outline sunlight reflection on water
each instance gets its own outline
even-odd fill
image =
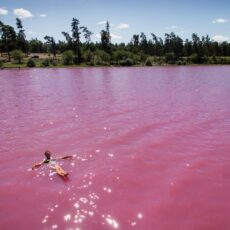
[[[117,229],[119,226],[118,222],[109,215],[105,216],[102,217],[105,218],[106,222],[110,225],[115,229]]]

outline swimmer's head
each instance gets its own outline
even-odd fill
[[[47,159],[50,159],[51,157],[51,153],[48,149],[47,151],[44,152],[46,153],[44,153]]]

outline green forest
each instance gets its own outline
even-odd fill
[[[63,36],[63,41],[56,41],[52,35],[45,35],[44,42],[37,39],[27,40],[25,30],[20,19],[16,17],[16,26],[7,25],[0,21],[0,67],[24,67],[75,66],[142,66],[165,65],[211,64],[230,64],[230,43],[226,42],[219,43],[210,39],[208,35],[200,37],[195,33],[192,34],[191,39],[184,40],[173,32],[169,33],[165,33],[164,38],[158,37],[152,32],[149,39],[144,33],[135,34],[130,38],[130,42],[126,44],[124,43],[114,44],[111,42],[110,27],[108,20],[104,30],[100,30],[100,42],[92,42],[91,38],[93,34],[88,28],[80,24],[79,19],[73,18],[70,27],[71,33],[65,32],[61,32]]]

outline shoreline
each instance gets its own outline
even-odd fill
[[[65,69],[72,68],[137,68],[141,67],[145,68],[158,67],[184,67],[211,66],[230,66],[230,64],[191,64],[181,65],[171,64],[153,65],[149,66],[143,65],[122,66],[118,65],[93,65],[95,66],[89,65],[60,65],[54,66],[56,65],[48,66],[41,66],[29,67],[25,65],[21,64],[21,65],[14,64],[11,66],[6,66],[0,67],[0,70],[21,69],[50,69],[55,68],[53,69],[58,69],[67,68]]]

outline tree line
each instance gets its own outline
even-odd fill
[[[65,41],[56,41],[54,37],[50,35],[44,36],[44,42],[37,39],[27,40],[24,28],[20,19],[16,17],[16,30],[13,26],[7,25],[0,21],[0,52],[3,61],[11,62],[12,57],[21,64],[24,57],[28,57],[32,53],[45,53],[50,55],[49,59],[43,61],[54,65],[61,61],[63,65],[79,65],[83,64],[90,65],[122,65],[126,66],[137,65],[145,65],[149,66],[157,64],[230,64],[230,45],[227,41],[219,43],[210,39],[208,35],[200,37],[193,32],[191,39],[184,40],[173,32],[165,34],[164,38],[158,37],[152,32],[149,39],[143,32],[139,34],[134,34],[127,44],[123,43],[115,44],[111,43],[110,25],[107,20],[105,29],[100,31],[100,42],[92,42],[91,38],[93,34],[86,26],[81,25],[79,19],[73,18],[70,26],[71,33],[63,31],[62,34]],[[29,58],[28,62],[34,64],[34,59],[39,57],[33,56]]]

